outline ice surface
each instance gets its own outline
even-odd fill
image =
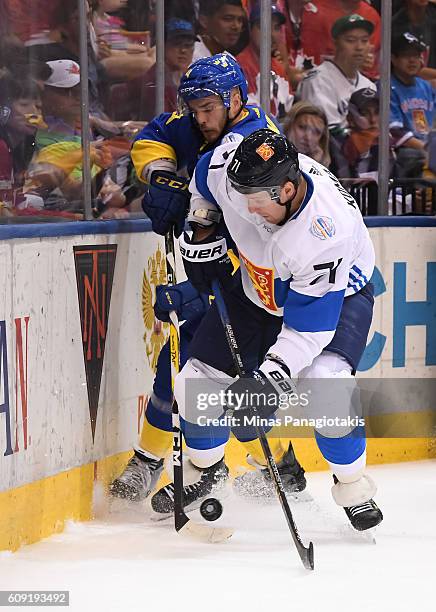
[[[275,612],[279,611],[300,612],[418,612],[436,609],[434,584],[436,568],[436,461],[425,461],[369,468],[379,488],[376,498],[386,518],[376,531],[376,544],[349,528],[344,512],[333,503],[330,493],[331,480],[328,473],[308,474],[308,486],[315,501],[291,503],[304,542],[312,540],[315,548],[315,572],[303,568],[292,543],[280,506],[275,499],[267,503],[249,502],[233,495],[223,500],[224,514],[216,524],[235,526],[236,531],[232,539],[223,544],[203,544],[175,534],[170,521],[155,523],[144,516],[143,506],[114,505],[108,515],[100,498],[97,509],[101,519],[85,524],[70,523],[64,533],[20,550],[16,553],[0,553],[0,589],[70,589],[70,610],[86,612],[119,610],[149,612]],[[198,510],[191,515],[201,521]]]

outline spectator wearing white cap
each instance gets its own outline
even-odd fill
[[[46,62],[53,71],[46,81],[42,98],[44,116],[48,127],[37,131],[36,138],[37,151],[28,172],[29,177],[28,188],[42,196],[45,200],[56,195],[58,202],[54,204],[55,208],[68,208],[69,201],[81,199],[82,179],[81,116],[80,83],[80,66],[69,58]],[[93,143],[91,149],[91,159],[93,163],[91,170],[93,176],[110,165],[112,160],[104,141]]]
[[[49,131],[38,133],[37,146],[41,148],[50,142],[50,134],[59,132],[63,135],[80,136],[81,132],[80,117],[81,110],[80,89],[80,65],[73,61],[66,58],[47,62],[48,66],[52,69],[52,75],[46,80],[42,97],[44,113]]]

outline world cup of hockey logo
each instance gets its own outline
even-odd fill
[[[167,283],[165,258],[162,250],[159,246],[156,251],[152,256],[148,258],[147,266],[143,273],[142,294],[142,309],[145,332],[143,338],[146,349],[146,355],[149,365],[154,373],[157,367],[157,362],[160,352],[168,337],[168,325],[163,323],[155,318],[153,305],[154,306],[156,286]]]

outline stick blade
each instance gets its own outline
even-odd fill
[[[313,544],[311,541],[308,548],[304,548],[301,552],[300,550],[300,556],[302,560],[303,564],[306,570],[307,569],[314,570],[314,551]]]
[[[178,531],[178,533],[182,533],[204,542],[217,543],[224,542],[232,536],[234,532],[232,528],[218,527],[213,527],[205,524],[199,523],[189,520]]]

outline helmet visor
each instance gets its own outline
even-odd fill
[[[254,201],[256,197],[261,200],[267,197],[269,201],[275,201],[279,203],[282,186],[277,185],[277,186],[268,187],[262,186],[249,186],[241,185],[235,182],[230,179],[230,182],[233,188],[241,194],[245,195]]]
[[[246,200],[247,207],[250,212],[256,211],[260,211],[266,208],[271,205],[272,201],[271,195],[269,191],[262,190],[257,192],[247,194],[243,196]]]

